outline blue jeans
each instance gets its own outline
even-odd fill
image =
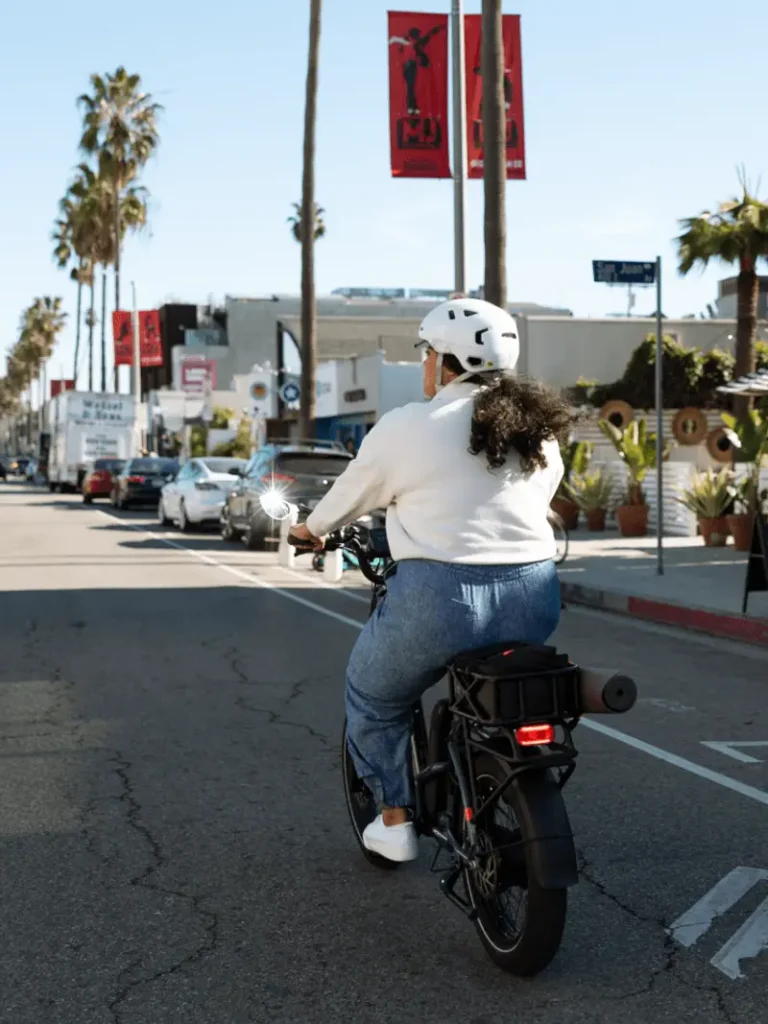
[[[389,584],[387,594],[363,629],[352,652],[347,672],[346,701],[348,746],[359,777],[363,778],[380,804],[391,807],[413,806],[409,748],[412,705],[444,675],[445,666],[457,653],[507,641],[543,644],[556,628],[560,615],[560,589],[555,565],[552,561],[512,566],[463,565],[421,560],[402,561]]]

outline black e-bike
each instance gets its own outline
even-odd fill
[[[440,891],[473,922],[487,954],[501,968],[516,975],[531,976],[546,968],[558,951],[565,926],[568,889],[579,881],[574,839],[562,792],[575,767],[574,731],[584,713],[622,713],[632,708],[638,695],[634,681],[624,674],[581,668],[553,647],[524,644],[512,639],[503,644],[458,654],[446,667],[447,694],[437,700],[427,718],[421,701],[412,706],[411,766],[415,798],[414,821],[418,834],[437,841],[431,870],[439,875]],[[354,524],[327,537],[325,552],[342,549],[354,555],[361,572],[372,585],[371,614],[386,594],[387,581],[398,568],[389,555],[385,531]],[[365,858],[376,867],[388,871],[402,866],[364,848],[361,833],[379,812],[372,793],[358,776],[347,746],[346,726],[341,740],[345,797],[356,838]]]

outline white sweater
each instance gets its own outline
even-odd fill
[[[468,451],[475,386],[464,382],[446,385],[431,402],[409,404],[385,414],[366,437],[356,457],[307,519],[307,527],[315,536],[323,536],[374,509],[387,507],[387,535],[394,559],[427,559],[443,562],[491,565],[530,563],[554,558],[556,546],[546,513],[564,472],[558,442],[545,442],[546,469],[523,474],[517,454],[509,453],[505,467],[491,471],[484,452],[474,456]]]

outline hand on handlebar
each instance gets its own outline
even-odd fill
[[[288,543],[298,548],[322,551],[324,547],[324,540],[314,536],[305,524],[297,524],[290,528],[288,536]]]

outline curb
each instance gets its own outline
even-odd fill
[[[722,638],[768,647],[768,620],[734,615],[638,597],[621,593],[561,581],[562,598],[567,603],[585,606]]]

